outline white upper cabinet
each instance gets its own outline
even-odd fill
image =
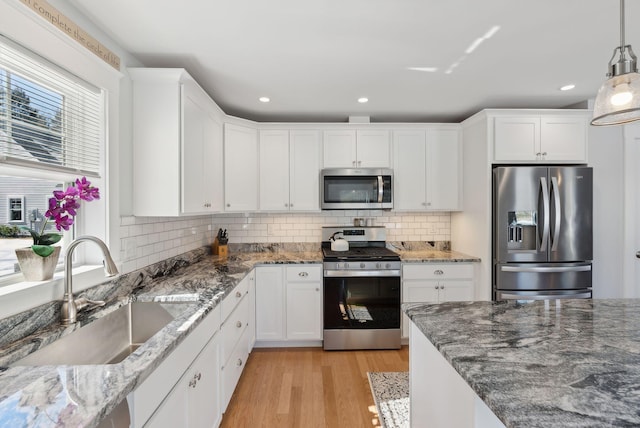
[[[284,211],[289,210],[289,131],[271,130],[261,130],[259,133],[259,150],[260,178],[259,182],[260,190],[260,200],[259,204],[260,210],[271,211]]]
[[[310,130],[260,130],[260,202],[259,207],[261,211],[319,211],[320,140],[318,131]]]
[[[328,130],[323,132],[324,161],[323,168],[351,168],[355,167],[364,168],[387,168],[391,167],[391,145],[390,134],[388,130],[380,130],[373,129],[369,130]]]
[[[587,163],[587,118],[583,115],[567,115],[556,114],[531,116],[529,115],[503,116],[494,117],[494,162],[542,162]]]
[[[195,215],[221,211],[222,201],[222,113],[211,99],[183,69],[154,69],[134,68],[128,70],[133,80],[133,104],[134,214],[138,216],[166,216]]]
[[[319,174],[321,167],[321,145],[319,132],[315,130],[292,130],[290,133],[289,169],[290,173],[289,182],[290,210],[295,211],[320,211],[319,198]]]
[[[394,209],[402,211],[437,210],[459,210],[461,195],[461,162],[460,131],[456,128],[432,128],[424,130],[395,130],[393,136],[394,144]]]
[[[225,211],[229,212],[246,211],[256,211],[258,207],[258,166],[259,162],[258,143],[258,135],[255,129],[227,123],[224,128],[224,167]]]

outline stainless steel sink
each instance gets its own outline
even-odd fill
[[[14,366],[73,365],[114,364],[121,362],[160,330],[174,319],[175,311],[173,316],[164,306],[172,306],[173,304],[150,302],[133,302],[116,310],[65,336],[12,364]]]

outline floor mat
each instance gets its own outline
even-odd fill
[[[380,420],[382,428],[409,428],[409,377],[408,372],[369,372],[367,373]]]

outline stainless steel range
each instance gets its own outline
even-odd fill
[[[400,325],[401,282],[400,277],[401,266],[400,257],[386,247],[386,229],[382,227],[335,227],[322,227],[322,240],[324,279],[324,350],[366,349],[400,349],[401,330]],[[349,249],[345,251],[332,251],[330,238],[338,236],[349,242]]]

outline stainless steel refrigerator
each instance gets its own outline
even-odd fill
[[[590,298],[592,294],[593,225],[592,208],[593,202],[592,169],[588,167],[540,166],[494,167],[493,174],[493,286],[495,299],[531,299]]]

